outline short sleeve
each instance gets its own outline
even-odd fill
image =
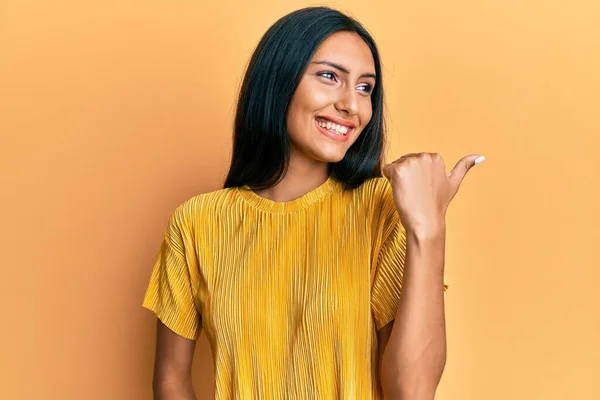
[[[201,318],[194,301],[194,286],[188,263],[180,225],[174,215],[170,221],[163,241],[155,261],[142,306],[153,311],[161,322],[174,332],[183,337],[196,340],[201,326]]]
[[[400,300],[406,254],[406,233],[398,218],[392,218],[391,225],[387,229],[392,231],[387,235],[381,247],[375,269],[371,292],[371,307],[377,330],[382,328],[394,319],[397,311]]]
[[[382,243],[377,258],[371,286],[371,307],[377,331],[394,320],[399,306],[404,274],[407,248],[406,231],[402,224],[394,203],[391,188],[386,182],[381,210],[381,217],[383,225],[380,229]],[[444,277],[443,287],[444,291],[448,288]]]

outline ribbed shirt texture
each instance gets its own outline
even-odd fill
[[[361,400],[382,398],[378,383],[377,331],[394,319],[399,304],[406,251],[406,235],[395,207],[390,183],[384,178],[372,178],[355,190],[343,190],[341,183],[330,177],[325,183],[300,198],[287,202],[275,202],[260,196],[247,187],[228,188],[196,196],[181,204],[170,218],[143,302],[173,332],[190,339],[196,339],[201,329],[206,333],[215,363],[215,399],[352,399]]]

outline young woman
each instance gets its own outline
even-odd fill
[[[215,374],[215,397],[221,399],[433,399],[444,366],[446,355],[443,289],[445,228],[445,212],[467,171],[481,159],[474,155],[463,158],[448,175],[441,157],[433,153],[411,154],[383,167],[384,128],[382,75],[378,50],[370,34],[355,20],[327,7],[311,7],[294,12],[277,21],[260,41],[247,70],[237,106],[232,161],[224,189],[191,198],[176,209],[169,223],[143,304],[158,315],[156,358],[153,386],[156,399],[195,399],[190,377],[196,337],[203,328],[213,351]]]

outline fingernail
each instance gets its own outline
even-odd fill
[[[475,158],[474,164],[476,165],[481,163],[486,160],[484,156],[479,156],[476,160]]]

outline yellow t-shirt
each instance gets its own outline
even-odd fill
[[[376,331],[394,319],[400,296],[406,247],[405,233],[395,207],[390,184],[385,178],[370,179],[357,189],[344,191],[340,183],[330,177],[323,185],[295,200],[288,202],[274,202],[259,196],[247,187],[224,189],[194,197],[177,208],[170,219],[163,243],[154,267],[143,305],[156,313],[157,317],[174,332],[186,338],[196,339],[201,328],[206,333],[213,353],[215,372],[215,398],[220,399],[379,399],[377,338]]]

